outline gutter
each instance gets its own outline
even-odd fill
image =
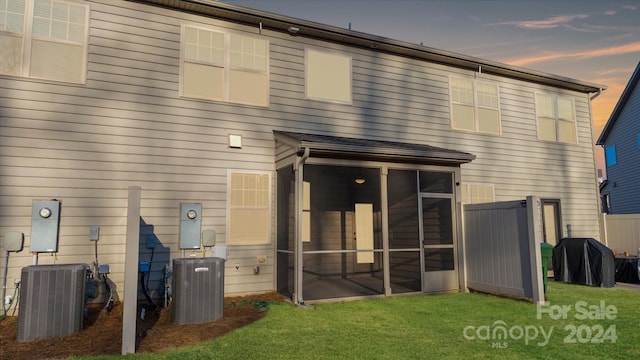
[[[604,89],[602,88],[600,88],[597,93],[596,93],[590,97],[591,102],[592,101],[596,98],[602,94]]]
[[[476,71],[481,68],[484,73],[537,83],[585,93],[595,92],[602,88],[607,89],[604,85],[594,84],[484,59],[383,37],[352,30],[253,9],[211,0],[128,0],[135,2],[154,5],[167,8],[189,12],[209,17],[222,19],[258,28],[277,31],[297,36],[313,38],[325,41],[378,51],[469,70]],[[289,30],[293,26],[295,31]]]

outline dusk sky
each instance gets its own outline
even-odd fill
[[[608,86],[608,90],[593,101],[594,141],[599,135],[640,58],[640,1],[555,0],[551,1],[527,0],[496,1],[490,0],[305,0],[224,0],[224,2],[343,28],[357,31],[481,58]],[[602,150],[597,149],[597,167],[604,168]]]

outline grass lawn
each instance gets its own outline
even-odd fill
[[[463,358],[508,359],[619,359],[640,358],[640,292],[627,290],[597,288],[559,283],[550,281],[547,296],[549,305],[541,308],[531,303],[478,294],[461,293],[399,297],[317,305],[310,309],[284,304],[271,305],[266,317],[248,326],[211,341],[163,353],[130,355],[124,358],[147,359],[388,359],[459,359]],[[82,359],[115,359],[119,356],[82,357]]]

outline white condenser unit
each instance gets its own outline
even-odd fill
[[[59,265],[35,265],[24,267],[21,273],[21,281],[17,335],[17,342],[24,342],[33,340],[67,335],[82,330],[85,299],[85,287],[87,264],[61,264]]]
[[[224,289],[224,259],[216,257],[206,258],[182,258],[173,260],[173,322],[180,325],[210,322],[223,317]]]

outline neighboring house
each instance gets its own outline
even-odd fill
[[[602,184],[600,188],[602,198],[603,212],[614,214],[640,214],[640,81],[640,64],[639,62],[596,143],[604,148],[607,178]]]
[[[180,204],[191,204],[202,213],[196,231],[214,230],[216,246],[226,245],[229,251],[225,269],[225,294],[279,291],[297,301],[419,292],[459,291],[464,288],[464,245],[461,216],[462,204],[523,199],[536,194],[543,200],[545,237],[553,244],[570,224],[573,237],[599,237],[598,196],[592,143],[591,98],[602,92],[603,86],[349,30],[211,1],[78,1],[5,1],[0,9],[0,146],[0,236],[10,231],[25,232],[25,250],[11,256],[8,279],[19,278],[21,267],[32,264],[31,219],[39,220],[33,200],[61,200],[58,249],[40,250],[39,263],[93,263],[95,242],[89,241],[90,227],[99,226],[98,262],[110,264],[112,279],[120,296],[123,288],[128,187],[141,186],[140,262],[152,261],[149,282],[151,296],[162,296],[163,269],[178,257],[211,256],[209,247],[179,248],[181,225],[187,222]]]

